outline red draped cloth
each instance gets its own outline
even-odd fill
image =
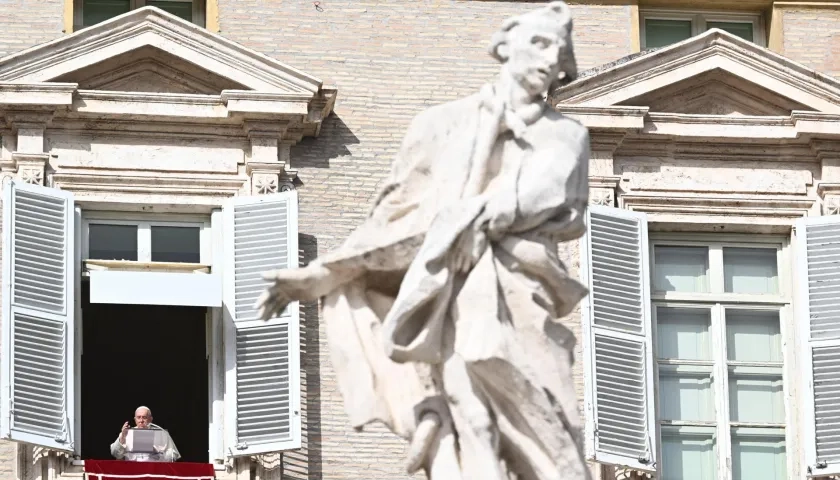
[[[215,480],[214,466],[210,464],[179,462],[175,463],[155,462],[138,462],[103,460],[84,460],[85,480],[116,480],[135,479],[140,480],[144,479],[163,480]]]

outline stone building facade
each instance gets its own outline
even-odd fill
[[[220,479],[407,479],[401,459],[405,443],[379,428],[354,433],[347,425],[315,304],[291,312],[299,327],[271,333],[289,344],[290,383],[301,390],[288,396],[289,427],[262,444],[229,434],[243,426],[230,384],[246,385],[236,372],[236,301],[224,276],[239,247],[225,236],[236,227],[237,214],[264,204],[287,213],[282,222],[268,225],[289,234],[281,247],[300,252],[280,262],[305,262],[338,246],[365,214],[412,117],[425,107],[473,93],[499,69],[487,54],[488,39],[505,17],[533,8],[535,2],[467,0],[235,0],[155,1],[9,0],[0,15],[0,169],[6,198],[34,196],[63,211],[64,239],[78,238],[78,254],[57,255],[66,266],[85,260],[73,277],[75,301],[63,300],[64,313],[49,320],[101,316],[75,326],[67,356],[78,360],[72,380],[74,419],[62,426],[81,446],[79,459],[52,436],[22,437],[11,421],[15,339],[4,338],[0,433],[19,441],[0,441],[0,479],[77,478],[86,453],[99,456],[127,418],[106,416],[108,404],[119,404],[127,416],[135,403],[149,403],[185,453],[198,443],[197,459],[216,463]],[[630,285],[612,285],[622,309],[638,308],[627,332],[606,323],[611,301],[596,294],[563,322],[578,335],[576,382],[588,427],[585,442],[597,478],[799,478],[839,472],[830,424],[833,396],[831,377],[813,389],[824,346],[831,366],[831,305],[814,304],[803,271],[821,274],[804,243],[832,226],[795,222],[840,211],[840,15],[840,3],[757,0],[583,0],[574,3],[576,52],[581,78],[550,97],[556,107],[589,127],[592,133],[591,187],[593,231],[588,240],[559,247],[565,261],[598,289],[600,279],[625,275]],[[191,389],[208,399],[184,398],[187,407],[136,398],[155,373],[100,369],[123,350],[100,347],[111,342],[138,356],[131,344],[154,344],[158,350],[204,351],[179,373],[185,379],[200,370],[206,382]],[[623,360],[640,378],[618,393],[617,406],[639,414],[623,424],[610,425],[609,375],[598,361],[598,342],[622,351],[614,342],[636,342]],[[156,260],[155,238],[167,239],[165,228],[194,228],[195,239],[177,236],[171,246],[198,245],[191,260]],[[169,310],[96,310],[101,302],[193,306],[176,315],[193,318],[194,332],[165,323]],[[133,257],[109,262],[107,241],[96,258],[96,228],[113,240],[126,230],[136,232]],[[599,243],[616,223],[633,243],[609,245],[614,252],[629,251],[630,267],[599,257]],[[19,310],[4,257],[3,333]],[[161,286],[172,285],[194,294],[172,301]],[[6,231],[4,253],[23,245]],[[773,408],[742,413],[744,401]],[[808,328],[822,311],[830,326]],[[131,329],[122,333],[107,325],[112,317]],[[138,291],[134,299],[117,299],[120,290]],[[175,426],[203,433],[178,437]],[[4,204],[4,214],[30,218]],[[37,185],[63,192],[46,195]]]

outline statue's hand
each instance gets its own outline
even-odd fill
[[[501,238],[511,227],[515,221],[517,212],[516,195],[515,191],[499,193],[490,197],[485,205],[484,209],[476,221],[476,225],[482,226],[488,237],[493,240]]]
[[[466,273],[477,263],[487,246],[487,236],[481,224],[477,223],[465,230],[457,239],[451,255],[451,266],[455,272]]]
[[[272,283],[261,295],[258,299],[255,306],[258,312],[258,317],[263,320],[267,320],[281,314],[284,310],[293,300],[288,293],[290,277],[288,278],[289,270],[284,270],[273,270],[263,274],[263,279]]]

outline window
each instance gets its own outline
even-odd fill
[[[144,389],[163,426],[170,427],[186,461],[211,461],[301,448],[298,305],[292,302],[283,314],[267,321],[256,320],[255,301],[267,285],[260,275],[266,270],[297,267],[297,195],[295,191],[228,199],[221,209],[193,218],[172,214],[158,216],[81,210],[72,193],[12,179],[3,187],[3,271],[8,295],[3,294],[0,368],[5,387],[0,389],[0,437],[78,456],[81,452],[103,459],[114,428],[112,421],[135,407],[140,390],[105,402],[103,378],[115,378],[115,372],[178,365],[162,375],[160,389]],[[192,265],[163,265],[172,272],[140,268],[90,270],[86,281],[78,267],[81,258],[127,259],[184,262],[195,258],[197,241],[201,260],[222,272],[206,274]],[[216,290],[217,306],[191,304],[189,291],[165,286],[190,283],[184,278],[208,279],[203,290]],[[93,301],[96,277],[117,280],[111,288],[127,298],[127,302]],[[127,331],[154,331],[155,341],[127,347],[121,343]],[[144,301],[150,289],[162,290],[177,302],[155,303]],[[114,371],[114,355],[127,357]],[[158,279],[163,287],[138,277]],[[198,401],[203,407],[190,409]]]
[[[840,216],[805,217],[797,220],[794,236],[728,235],[656,236],[651,243],[648,238],[647,214],[591,204],[587,213],[587,234],[581,243],[581,275],[591,293],[581,302],[584,378],[585,445],[587,457],[597,462],[648,473],[659,478],[705,479],[798,478],[807,475],[826,477],[840,474],[840,412],[840,316],[837,305],[840,294],[837,260],[840,249]],[[790,437],[798,438],[797,449],[787,449]]]
[[[654,240],[652,248],[652,311],[655,323],[655,345],[658,376],[658,412],[663,478],[719,479],[721,465],[731,464],[733,480],[753,478],[786,479],[785,422],[781,323],[787,300],[781,296],[779,269],[782,244],[697,242]]]
[[[832,474],[840,471],[840,457],[833,441],[839,430],[833,408],[840,400],[840,377],[836,374],[840,360],[840,321],[835,303],[840,294],[834,259],[840,249],[840,217],[803,218],[796,230],[797,292],[805,297],[793,309],[789,238],[766,235],[702,234],[648,234],[647,214],[615,208],[590,205],[587,214],[587,234],[581,242],[581,276],[590,293],[581,303],[584,382],[585,447],[588,459],[669,479],[724,480],[798,478],[800,467]],[[804,450],[786,451],[786,440],[800,428],[814,433],[803,436]],[[794,328],[810,341],[795,343]],[[803,389],[790,388],[802,381],[809,385]],[[802,454],[807,463],[796,460]]]
[[[651,10],[641,12],[641,39],[642,49],[646,49],[662,47],[682,41],[713,28],[717,28],[728,32],[736,36],[763,46],[764,42],[764,36],[762,20],[760,14],[716,13],[701,13],[678,11]]]
[[[204,20],[205,0],[74,0],[74,29],[78,29],[91,26],[114,17],[145,6],[153,6],[159,8],[183,19],[204,27]]]
[[[102,260],[204,264],[209,263],[209,225],[197,218],[195,222],[147,220],[127,220],[115,217],[111,218],[94,216],[85,221],[83,245],[84,250],[83,259],[88,260]]]

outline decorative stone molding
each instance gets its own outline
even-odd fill
[[[611,207],[615,206],[614,197],[614,191],[607,189],[591,189],[590,191],[589,204],[592,205],[607,206]]]
[[[282,452],[273,452],[275,453],[270,453],[251,457],[251,461],[256,464],[256,469],[255,476],[257,480],[283,480],[283,456]]]
[[[13,152],[12,158],[17,178],[26,183],[37,185],[45,185],[46,166],[49,159],[49,155],[41,153],[37,154],[29,153]]]
[[[654,479],[655,477],[652,473],[635,470],[627,468],[620,467],[616,467],[615,474],[615,480],[633,480]]]
[[[816,199],[811,197],[757,196],[727,195],[703,196],[676,195],[668,194],[622,194],[620,200],[621,208],[648,214],[651,228],[661,228],[676,232],[728,232],[782,234],[789,233],[794,220],[807,216],[817,203]]]
[[[840,214],[840,183],[835,183],[821,182],[816,189],[821,201],[821,215],[835,215]]]
[[[279,190],[279,175],[273,174],[258,173],[252,175],[253,188],[252,194],[264,194],[277,193]]]
[[[591,176],[589,179],[590,190],[589,203],[593,205],[616,207],[616,190],[620,180],[620,176],[609,175],[607,176]]]
[[[250,193],[254,195],[269,194],[294,189],[294,180],[297,172],[288,169],[291,147],[303,138],[303,131],[299,128],[289,128],[289,122],[268,122],[246,121],[244,126],[251,144],[251,153],[246,159],[246,171],[250,179]]]

